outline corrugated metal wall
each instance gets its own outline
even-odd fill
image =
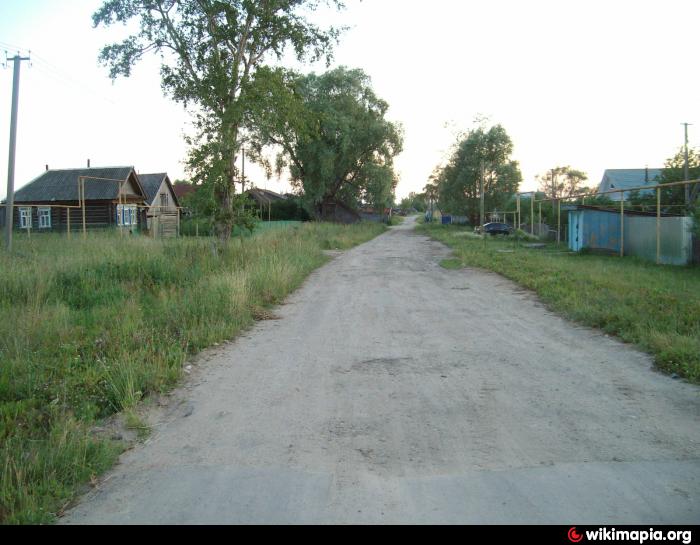
[[[660,235],[661,263],[675,265],[685,265],[690,263],[692,259],[692,218],[686,217],[662,217],[660,223]],[[657,221],[655,217],[633,216],[625,216],[625,254],[638,256],[651,261],[656,261],[657,253],[657,240],[656,229]]]
[[[570,212],[569,219],[570,237],[569,248],[575,251],[585,248],[610,251],[616,253],[620,253],[621,233],[620,227],[621,223],[620,213],[596,210],[577,210]],[[688,217],[662,217],[660,221],[661,264],[684,265],[691,263],[693,256],[693,244],[691,231],[692,219]],[[636,256],[655,262],[657,258],[657,236],[656,232],[657,218],[653,216],[624,215],[624,245],[625,255]],[[574,234],[578,225],[578,235]]]
[[[621,230],[620,225],[620,216],[614,213],[595,210],[585,210],[584,215],[583,242],[582,240],[583,247],[595,249],[604,249],[620,253]]]

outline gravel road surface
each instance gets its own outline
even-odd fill
[[[153,437],[124,455],[119,465],[61,521],[69,523],[465,523],[649,524],[700,523],[700,389],[654,371],[649,357],[596,331],[571,324],[547,311],[535,296],[497,275],[477,270],[447,271],[438,265],[451,251],[415,232],[411,221],[358,248],[342,254],[318,271],[277,312],[279,320],[261,322],[239,339],[199,357],[186,384],[154,417]]]

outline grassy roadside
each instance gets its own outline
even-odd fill
[[[264,308],[278,303],[301,284],[308,274],[328,260],[322,250],[351,248],[380,234],[387,227],[373,223],[347,227],[327,224],[306,224],[262,233],[251,239],[235,240],[216,255],[210,239],[155,240],[98,234],[83,242],[50,235],[17,241],[14,257],[0,256],[0,517],[1,523],[50,523],[82,485],[112,465],[124,447],[123,443],[94,435],[90,429],[103,418],[122,411],[128,415],[145,396],[172,388],[181,377],[187,357],[217,342],[229,339],[251,325]]]
[[[700,384],[700,270],[696,268],[662,267],[633,258],[620,258],[595,255],[573,255],[553,247],[542,250],[528,249],[506,240],[471,238],[464,229],[425,225],[417,228],[455,250],[455,259],[444,264],[451,268],[469,266],[487,269],[498,273],[536,292],[549,307],[567,317],[583,324],[601,329],[652,354],[659,368]]]

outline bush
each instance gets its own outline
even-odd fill
[[[306,222],[312,219],[307,211],[304,207],[300,198],[287,198],[286,200],[273,202],[271,208],[271,221],[297,221]],[[268,220],[268,212],[263,206],[262,220]]]
[[[700,238],[700,204],[695,207],[692,215],[693,221],[692,233],[697,237]]]
[[[521,229],[519,229],[515,232],[514,236],[521,240],[523,240],[531,242],[538,242],[540,239],[536,236],[529,233]]]

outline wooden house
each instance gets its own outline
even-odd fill
[[[277,193],[269,190],[256,188],[253,188],[248,191],[248,195],[257,203],[259,207],[264,208],[270,206],[272,203],[286,200],[286,196]]]
[[[59,170],[48,170],[15,193],[14,227],[20,229],[30,229],[38,231],[61,231],[82,229],[84,216],[86,228],[91,230],[118,227],[130,230],[142,229],[146,227],[146,193],[133,167],[108,167]]]
[[[147,206],[147,226],[149,231],[153,236],[162,237],[176,237],[179,233],[179,215],[180,205],[173,185],[167,173],[157,173],[155,174],[139,174],[139,178],[146,194]]]
[[[282,202],[286,200],[286,196],[264,189],[252,188],[247,193],[250,199],[255,202],[260,214],[260,219],[267,219],[271,218],[272,211],[272,207],[274,203]]]

